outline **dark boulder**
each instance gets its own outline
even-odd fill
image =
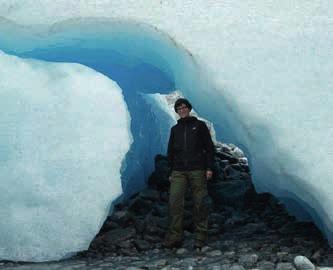
[[[250,203],[250,202],[255,196],[255,192],[252,183],[248,181],[238,180],[232,181],[225,181],[215,182],[209,183],[208,187],[208,191],[215,205],[228,206],[239,208],[243,208]]]

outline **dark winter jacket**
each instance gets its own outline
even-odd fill
[[[168,146],[168,159],[171,166],[172,170],[182,171],[202,169],[203,170],[212,169],[213,165],[214,147],[209,131],[205,123],[199,120],[195,117],[190,116],[185,118],[180,118],[175,126],[171,127],[171,131]]]

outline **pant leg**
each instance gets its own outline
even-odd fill
[[[169,201],[170,223],[169,230],[167,238],[171,241],[175,241],[182,240],[183,232],[183,224],[184,202],[184,197],[187,187],[187,177],[185,172],[177,171],[173,171],[171,176],[170,193]]]
[[[207,186],[207,182],[205,174],[205,171],[201,170],[194,170],[189,172],[189,181],[191,188],[192,192],[193,204],[193,219],[195,227],[195,238],[204,241],[207,239],[208,223],[209,202],[210,200],[208,196]]]

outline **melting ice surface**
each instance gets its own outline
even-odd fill
[[[0,158],[0,206],[0,258],[10,260],[42,261],[60,259],[76,251],[87,249],[92,239],[98,232],[108,214],[111,202],[122,193],[120,177],[121,162],[131,143],[130,127],[130,119],[120,87],[108,78],[86,67],[76,64],[61,64],[47,63],[34,60],[25,60],[0,52],[0,143],[1,147]]]
[[[332,29],[332,1],[323,0],[305,1],[262,1],[255,4],[251,1],[240,2],[199,0],[194,1],[149,1],[141,0],[118,3],[116,8],[111,2],[63,1],[44,1],[37,6],[33,0],[19,1],[0,1],[0,15],[28,26],[21,27],[3,19],[0,25],[0,49],[11,54],[56,62],[77,62],[93,68],[117,81],[124,91],[124,96],[133,120],[131,128],[135,141],[127,154],[123,175],[123,186],[130,194],[143,185],[144,174],[149,171],[149,163],[154,152],[162,148],[161,143],[167,136],[156,124],[159,118],[148,112],[150,108],[138,93],[164,93],[173,88],[179,89],[190,99],[200,115],[213,122],[219,140],[240,146],[248,155],[255,186],[258,191],[269,191],[279,197],[292,212],[303,218],[311,218],[333,244],[333,154],[331,148],[333,141],[332,107],[333,102]],[[140,62],[145,74],[135,71]],[[29,26],[35,23],[45,23],[44,30],[38,26]],[[92,19],[91,16],[102,17],[112,16],[112,19]],[[124,67],[129,73],[113,72]],[[128,88],[122,82],[132,82]],[[102,67],[101,61],[111,65]],[[154,85],[149,82],[162,82]],[[140,77],[146,82],[141,84]],[[76,8],[67,8],[71,4]]]

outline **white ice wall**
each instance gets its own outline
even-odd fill
[[[104,76],[84,66],[75,64],[55,64],[32,60],[23,60],[17,57],[7,55],[0,51],[0,206],[0,260],[39,261],[56,260],[88,248],[91,241],[99,231],[109,212],[110,205],[122,192],[120,174],[121,163],[130,146],[131,140],[129,115],[121,90],[116,83]]]
[[[184,74],[177,73],[176,84],[197,106],[199,111],[212,121],[220,132],[219,136],[228,142],[239,144],[249,155],[255,183],[257,189],[270,191],[281,197],[288,197],[298,200],[310,211],[314,219],[322,228],[332,243],[333,239],[333,215],[332,172],[333,154],[331,147],[333,140],[333,126],[331,110],[333,99],[333,66],[332,61],[333,49],[333,2],[329,0],[301,1],[214,1],[210,0],[186,1],[151,1],[147,0],[125,1],[41,1],[37,3],[33,0],[9,2],[2,0],[0,6],[0,15],[24,25],[41,24],[51,25],[66,19],[92,17],[108,17],[114,20],[130,20],[147,23],[170,35],[178,46],[183,47],[195,57],[198,70],[192,70],[195,76],[191,79],[191,69],[186,70]],[[51,29],[59,28],[59,25],[53,25]],[[191,85],[191,80],[200,83]],[[204,73],[196,73],[200,69]],[[173,64],[177,66],[176,59]]]

